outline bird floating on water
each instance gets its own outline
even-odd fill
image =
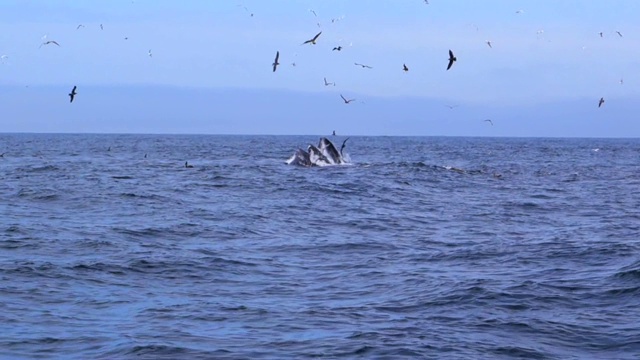
[[[279,61],[279,51],[277,51],[276,54],[275,58],[273,64],[272,62],[273,72],[275,72],[277,68],[277,67],[279,64],[278,59]]]
[[[357,100],[355,99],[346,99],[341,93],[340,95],[343,100],[345,104],[349,104],[351,102]]]
[[[457,59],[454,55],[452,51],[453,50],[449,50],[449,60],[448,64],[447,69],[448,70],[452,67],[453,63],[457,61]]]
[[[309,43],[313,44],[314,46],[316,43],[316,41],[318,38],[322,33],[322,31],[318,32],[313,38],[308,40],[304,42],[303,43],[302,45]]]
[[[193,168],[193,165],[188,164],[188,161],[185,161],[185,168]]]
[[[76,90],[77,86],[74,86],[71,92],[68,94],[70,98],[70,103],[72,103],[74,99],[77,94]]]

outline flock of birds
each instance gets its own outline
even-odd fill
[[[448,49],[448,59],[446,65],[446,71],[451,70],[454,65],[458,60],[452,49]],[[321,38],[323,31],[321,30],[309,39],[303,41],[300,45],[316,45]],[[54,46],[61,47],[60,43],[54,40],[47,39],[46,35],[42,37],[42,42],[40,48],[47,46]],[[280,61],[280,51],[277,49],[272,65],[272,72],[276,72],[281,64]],[[75,84],[69,94],[69,102],[73,103],[78,93]],[[354,98],[348,98],[341,94],[340,97],[345,104],[350,104],[357,100]],[[372,66],[354,61],[354,65],[366,69],[372,69]],[[249,10],[246,6],[239,4],[238,6],[243,8],[252,18],[255,14]],[[328,81],[324,76],[324,86],[336,86],[336,83]],[[598,109],[604,105],[605,101],[604,97],[601,97],[598,102]],[[340,45],[332,47],[332,51],[342,51],[343,47]],[[408,73],[409,67],[403,62],[401,70]],[[493,48],[492,42],[486,39],[485,43],[489,48]],[[7,55],[1,55],[0,61],[5,62],[8,57]],[[492,119],[485,119],[484,121],[493,126]],[[76,31],[84,27],[83,23],[76,26]],[[151,49],[149,49],[148,54],[149,58],[153,56]],[[524,13],[524,10],[517,10],[515,13],[520,14]],[[342,19],[341,18],[331,19],[332,23]],[[312,9],[308,10],[317,17],[316,12]],[[624,37],[620,31],[615,32],[620,37]],[[601,37],[605,36],[602,31],[597,34]],[[428,0],[423,0],[426,5],[430,5]],[[100,29],[103,30],[105,28],[100,24]],[[456,106],[448,106],[451,110]],[[190,165],[185,163],[185,167],[191,167]],[[295,67],[295,62],[291,64]],[[540,29],[538,33],[543,32]],[[123,38],[127,40],[128,36]],[[623,80],[620,80],[621,85]]]

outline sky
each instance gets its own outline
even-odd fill
[[[191,1],[151,0],[3,0],[0,6],[0,132],[252,134],[315,134],[336,133],[359,135],[606,137],[640,137],[640,32],[640,0],[583,1],[573,0],[428,0],[347,0],[242,0]],[[458,60],[446,71],[450,48]],[[276,51],[281,55],[276,73],[271,70]],[[72,104],[67,95],[76,84],[78,94]],[[321,31],[316,44],[301,44]],[[345,105],[340,96],[357,100]],[[335,85],[324,86],[324,78]],[[599,98],[606,100],[599,109]]]

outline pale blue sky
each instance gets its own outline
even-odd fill
[[[331,0],[277,1],[251,0],[181,1],[149,0],[46,1],[0,1],[0,55],[5,55],[0,66],[0,103],[6,115],[0,121],[0,131],[65,132],[152,132],[311,134],[336,127],[355,134],[525,136],[640,136],[640,128],[635,117],[640,89],[640,1],[502,0],[475,1],[451,0],[402,0],[346,1]],[[122,100],[109,89],[120,89],[136,102],[127,112],[118,107]],[[229,99],[217,101],[214,95],[228,90],[245,101],[232,105]],[[446,72],[448,49],[452,49],[459,60]],[[78,98],[70,105],[66,95],[73,85],[78,85]],[[275,74],[270,67],[276,51],[280,51],[280,66]],[[166,97],[182,92],[186,97],[168,106]],[[300,45],[321,30],[317,45]],[[154,96],[149,86],[165,88],[167,94]],[[185,95],[210,90],[212,98]],[[56,40],[61,46],[39,46],[44,40]],[[345,106],[339,93],[358,101]],[[101,126],[89,126],[91,117],[100,118]],[[354,61],[370,65],[373,69],[356,68]],[[283,97],[295,94],[296,103],[287,103]],[[601,109],[596,108],[600,96],[607,100]],[[337,86],[323,86],[323,76]],[[494,127],[482,121],[485,117],[494,119]],[[411,69],[407,74],[402,71],[403,62]],[[161,103],[162,111],[150,118]],[[521,112],[528,122],[515,118]],[[340,44],[342,52],[330,50]],[[305,113],[309,113],[309,124],[305,125]],[[533,109],[548,106],[538,114]],[[335,120],[318,124],[324,118]],[[191,127],[180,127],[191,120]]]

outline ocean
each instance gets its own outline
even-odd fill
[[[306,168],[284,164],[297,148],[317,143],[320,136],[97,135],[93,134],[0,134],[0,305],[0,359],[636,359],[640,358],[640,139],[482,138],[446,137],[351,137],[345,147],[353,164]],[[329,136],[339,147],[346,136]]]

